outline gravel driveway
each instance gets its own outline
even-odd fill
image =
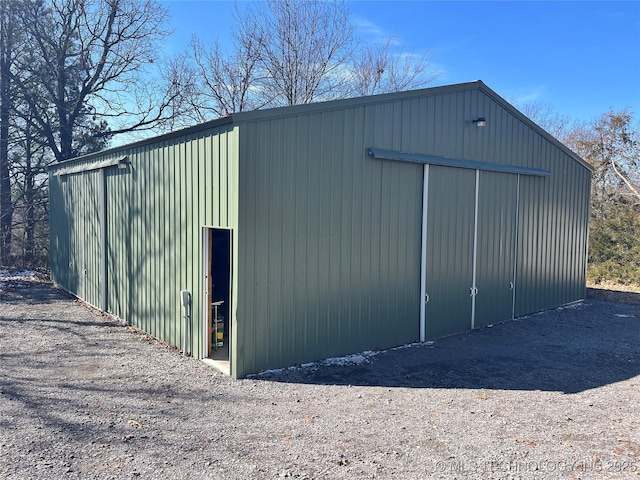
[[[640,478],[640,307],[595,300],[421,345],[264,374],[237,382],[221,375],[200,362],[93,311],[42,282],[13,282],[0,285],[0,478],[166,478],[170,479],[375,478],[387,479],[450,478],[506,479],[513,478]]]

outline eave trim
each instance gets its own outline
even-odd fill
[[[455,159],[430,155],[402,152],[373,148],[367,148],[367,154],[372,157],[378,159],[408,162],[469,169],[534,176],[552,176],[551,172],[547,170],[527,168],[509,165],[470,160]]]
[[[60,176],[106,168],[118,165],[125,165],[129,163],[127,156],[119,156],[111,159],[88,162],[77,163],[67,166],[62,165],[58,166],[54,166],[52,173],[55,176]]]

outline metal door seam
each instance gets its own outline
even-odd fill
[[[477,287],[476,283],[477,263],[477,252],[478,230],[478,214],[479,192],[479,181],[480,171],[478,168],[475,172],[475,196],[474,219],[474,228],[473,251],[472,285],[471,290],[471,329],[475,329],[475,314]]]
[[[424,342],[426,339],[426,302],[428,301],[426,295],[426,267],[427,245],[427,234],[428,198],[429,176],[429,164],[424,164],[423,169],[423,191],[422,206],[423,210],[422,215],[422,230],[421,253],[421,286],[420,311],[419,338],[420,342]]]

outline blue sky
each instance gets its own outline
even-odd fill
[[[457,83],[480,79],[499,94],[512,102],[535,101],[551,106],[556,112],[581,120],[592,120],[612,107],[616,111],[629,107],[640,118],[640,2],[590,1],[551,1],[529,2],[521,1],[465,2],[397,1],[356,1],[348,3],[359,37],[365,41],[378,42],[392,34],[406,52],[415,53],[430,51],[432,61],[442,74],[433,85]],[[229,39],[233,26],[233,2],[217,0],[168,0],[160,2],[169,10],[171,27],[175,32],[166,44],[168,54],[186,49],[191,35],[195,34],[203,40],[219,40],[223,45]]]

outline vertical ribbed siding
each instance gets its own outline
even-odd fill
[[[551,178],[523,177],[522,195],[517,213],[517,175],[481,174],[479,197],[476,320],[479,326],[512,318],[514,311],[512,281],[517,289],[516,316],[583,298],[586,218],[583,211],[588,202],[588,171],[480,89],[373,103],[368,105],[264,119],[241,125],[241,243],[244,247],[240,262],[242,318],[247,328],[242,330],[243,360],[240,373],[417,339],[419,323],[411,317],[419,310],[419,263],[421,168],[394,162],[373,162],[362,156],[365,146],[550,170]],[[465,236],[473,226],[473,214],[458,204],[471,205],[460,197],[475,190],[462,180],[472,173],[444,173],[436,203],[433,238],[446,239],[451,245],[443,247],[439,271],[431,264],[428,285],[443,286],[442,298],[453,295],[443,284],[458,290],[459,300],[430,305],[431,318],[441,316],[441,326],[426,321],[430,337],[467,328],[471,323],[469,291],[473,278],[449,273],[473,253],[472,237]],[[481,115],[488,119],[487,127],[479,128],[471,121]],[[447,175],[460,176],[458,180],[445,180]],[[457,307],[465,312],[450,313]]]
[[[50,261],[50,275],[53,282],[61,286],[65,286],[69,284],[69,276],[70,272],[69,259],[69,244],[67,240],[68,236],[68,219],[65,209],[65,198],[63,180],[60,176],[51,175],[49,178],[49,205],[50,227],[49,247]]]
[[[588,223],[589,171],[479,89],[404,101],[403,127],[412,132],[399,142],[385,144],[377,140],[371,146],[455,158],[491,162],[552,171],[551,177],[522,177],[522,192],[517,230],[519,239],[517,258],[519,275],[516,279],[517,296],[515,314],[522,315],[564,304],[584,298],[585,269]],[[487,127],[478,128],[471,121],[480,116],[487,118]],[[478,258],[490,268],[492,262],[482,255]],[[480,226],[480,235],[491,235]],[[382,105],[377,108],[382,111],[391,107]]]
[[[109,284],[108,311],[156,337],[173,345],[181,346],[183,337],[183,313],[179,299],[179,290],[189,290],[192,295],[189,350],[197,357],[202,357],[203,254],[202,228],[206,226],[237,229],[237,177],[234,173],[236,132],[222,129],[177,138],[154,146],[137,149],[129,153],[130,170],[109,169],[107,173],[108,213],[108,258]]]
[[[383,348],[418,339],[418,313],[422,168],[418,165],[378,162],[367,158],[364,146],[375,138],[400,138],[401,129],[385,130],[386,122],[368,124],[365,109],[353,108],[243,124],[241,137],[240,262],[239,340],[243,347],[243,359],[238,374],[372,348]],[[396,112],[391,108],[383,113],[392,117]]]
[[[517,260],[518,266],[516,306],[516,316],[523,315],[572,302],[584,298],[585,290],[585,275],[588,217],[589,183],[589,172],[574,163],[565,160],[563,169],[556,170],[557,175],[547,178],[522,177],[521,182],[521,194],[518,229],[520,240]]]
[[[471,329],[472,307],[470,290],[473,285],[473,268],[476,174],[474,170],[433,166],[429,168],[429,180],[427,212],[426,265],[426,293],[430,300],[426,303],[425,316],[426,338],[430,339]]]
[[[51,175],[51,227],[52,275],[55,281],[92,305],[100,308],[102,281],[100,269],[101,250],[100,199],[106,187],[106,267],[106,303],[107,311],[152,335],[173,345],[181,346],[184,332],[178,291],[185,289],[192,292],[192,301],[189,350],[196,356],[202,356],[203,276],[202,227],[209,226],[237,229],[238,210],[237,133],[228,127],[221,127],[141,147],[120,150],[119,155],[127,155],[130,165],[127,169],[106,167],[104,186],[100,169],[61,176]],[[103,160],[97,154],[84,163]]]
[[[478,234],[476,271],[476,286],[477,290],[474,323],[476,328],[511,319],[513,314],[513,287],[515,287],[514,270],[517,228],[516,219],[518,175],[490,172],[480,172],[478,190]]]
[[[51,253],[52,277],[54,281],[67,290],[89,303],[99,307],[101,298],[101,238],[100,234],[101,224],[100,208],[102,191],[100,171],[89,171],[82,174],[74,174],[62,176],[52,176],[50,181],[51,195]]]

